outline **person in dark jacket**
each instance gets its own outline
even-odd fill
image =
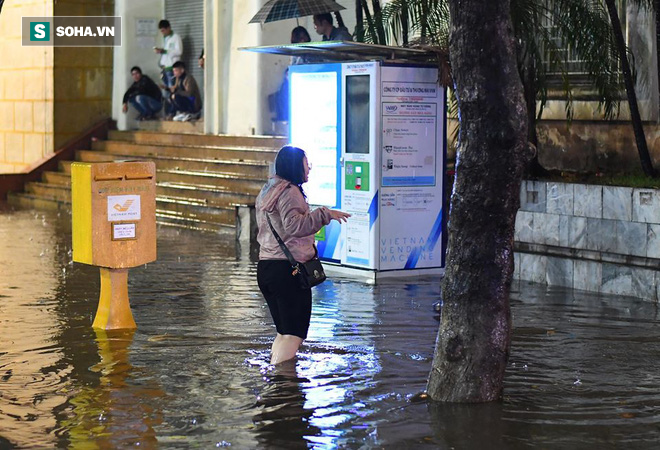
[[[166,104],[166,113],[168,119],[172,118],[176,121],[187,121],[193,119],[199,118],[202,105],[202,98],[196,81],[192,75],[186,72],[185,64],[180,60],[173,65],[173,70],[175,78],[175,85],[169,88],[170,92],[168,100]],[[178,113],[173,117],[174,112]]]
[[[351,35],[345,27],[334,27],[332,15],[328,12],[323,14],[318,14],[313,16],[313,21],[315,29],[319,35],[322,35],[322,41],[352,41],[353,39]]]
[[[131,75],[134,82],[125,93],[122,101],[123,105],[122,110],[125,114],[128,110],[128,104],[132,105],[139,113],[137,120],[148,120],[153,119],[155,115],[159,112],[162,106],[162,98],[161,91],[152,79],[146,75],[143,75],[140,67],[134,66],[131,70]]]

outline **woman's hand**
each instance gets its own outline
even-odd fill
[[[330,210],[331,219],[340,222],[346,222],[347,220],[351,215],[351,214],[338,210]]]

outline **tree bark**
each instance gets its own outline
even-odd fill
[[[660,81],[660,0],[654,0],[654,7],[656,26],[656,54],[658,63],[657,65],[658,71],[657,76]],[[659,89],[660,87],[660,82],[659,84]],[[660,88],[659,90],[659,95],[660,93]]]
[[[372,0],[372,5],[374,13],[374,18],[376,25],[377,33],[379,42],[378,43],[382,45],[387,45],[384,26],[383,27],[382,13],[382,9],[380,4],[380,0]]]
[[[509,295],[513,269],[513,236],[522,175],[532,153],[527,142],[527,114],[521,81],[516,64],[516,50],[508,0],[449,0],[451,22],[450,55],[459,107],[460,126],[456,178],[451,203],[447,265],[442,287],[444,304],[433,363],[427,389],[431,399],[449,402],[486,402],[502,398],[503,378],[509,354],[511,327]]]
[[[363,8],[364,15],[367,23],[368,29],[369,34],[373,43],[377,43],[378,38],[375,26],[374,21],[369,10],[368,5],[366,0],[359,0]]]
[[[549,175],[549,172],[540,163],[538,157],[538,137],[536,129],[537,119],[536,107],[537,91],[536,77],[537,69],[534,58],[527,54],[523,54],[520,63],[520,72],[527,111],[528,129],[528,141],[533,147],[534,151],[533,156],[526,169],[526,175],[532,178],[536,178]]]
[[[355,30],[354,36],[356,41],[360,42],[364,42],[364,26],[363,21],[364,21],[362,8],[362,4],[361,0],[357,0],[355,4],[356,25]]]
[[[636,94],[632,75],[627,55],[626,46],[622,30],[620,21],[616,7],[615,0],[605,0],[611,22],[618,53],[630,110],[633,129],[642,168],[646,175],[652,177],[656,177],[657,175],[653,167],[651,159],[648,150],[641,118],[638,107]]]
[[[340,28],[346,28],[342,17],[340,11],[336,11],[334,12],[337,23],[337,27]]]
[[[408,8],[408,4],[407,0],[404,0],[401,2],[402,6],[401,26],[402,40],[402,46],[407,47],[409,43],[409,25]]]

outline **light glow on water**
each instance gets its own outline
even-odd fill
[[[85,446],[103,448],[145,447],[320,448],[654,448],[660,427],[660,365],[655,356],[660,350],[660,318],[656,305],[635,300],[525,284],[513,286],[511,299],[514,330],[503,401],[486,405],[439,405],[418,399],[430,370],[438,325],[432,305],[440,300],[438,279],[391,281],[374,286],[335,278],[315,289],[311,331],[296,361],[275,367],[267,364],[275,330],[256,283],[256,264],[236,259],[233,235],[213,235],[160,228],[158,261],[129,271],[129,297],[138,329],[133,333],[98,333],[91,329],[99,294],[99,269],[71,262],[70,225],[65,214],[12,211],[0,213],[0,392],[0,448],[15,446],[41,448]]]

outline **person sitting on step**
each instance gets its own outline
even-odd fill
[[[125,94],[122,101],[123,105],[122,112],[127,113],[129,104],[133,106],[138,112],[137,120],[152,120],[161,109],[162,105],[162,98],[161,91],[153,80],[148,76],[143,74],[140,67],[136,66],[131,68],[131,75],[134,81]]]
[[[197,82],[191,74],[187,73],[185,65],[181,60],[172,65],[175,78],[175,82],[173,86],[169,88],[170,94],[165,105],[166,109],[166,120],[187,121],[199,118],[202,106],[202,100]]]

